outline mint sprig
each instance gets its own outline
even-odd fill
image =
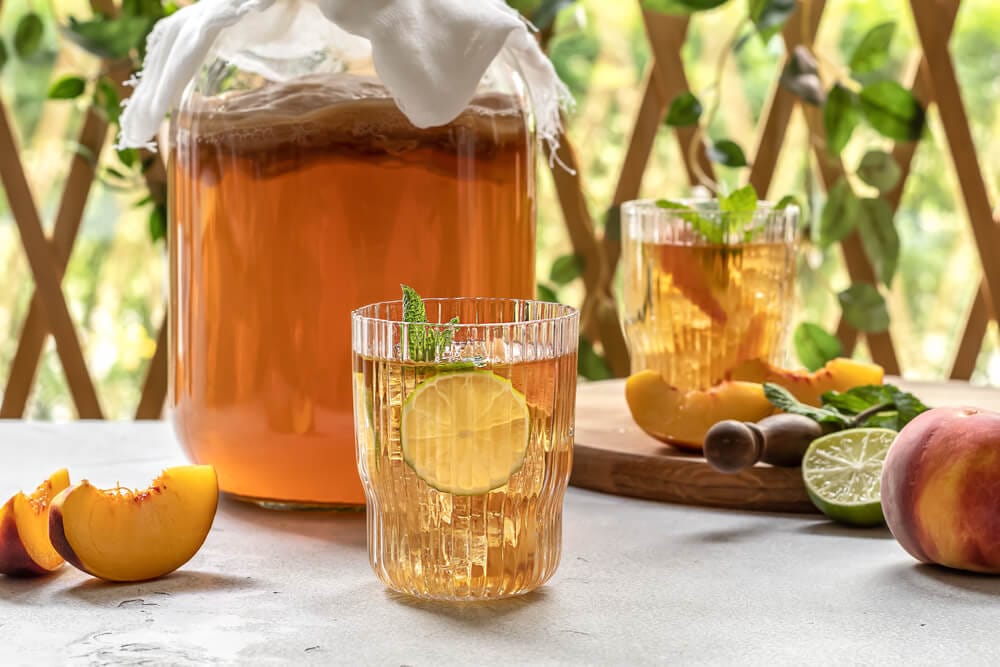
[[[436,328],[431,326],[427,318],[425,306],[421,297],[412,287],[401,284],[402,294],[403,320],[407,325],[407,351],[410,359],[416,361],[436,361],[441,351],[447,348],[451,345],[454,335],[454,325],[458,324],[459,320],[457,316],[451,319],[444,328]]]
[[[690,225],[694,231],[710,243],[719,244],[727,244],[730,231],[734,229],[743,236],[743,241],[749,241],[759,230],[747,227],[752,221],[757,208],[758,196],[755,189],[751,184],[718,198],[719,211],[725,216],[722,220],[714,219],[701,214],[695,207],[679,202],[663,199],[657,200],[656,205],[660,208],[670,210]]]
[[[899,431],[916,416],[928,409],[917,397],[892,385],[869,385],[856,387],[844,392],[829,391],[823,394],[819,408],[798,401],[789,391],[774,383],[765,383],[763,387],[765,396],[773,405],[783,411],[808,417],[835,430],[865,427],[881,427]]]

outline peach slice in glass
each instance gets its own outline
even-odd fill
[[[53,546],[70,564],[93,576],[110,581],[141,581],[163,576],[186,564],[200,548],[211,528],[218,504],[218,483],[214,467],[193,465],[166,469],[146,490],[135,491],[121,488],[102,490],[85,481],[66,489],[53,500],[50,517],[49,532]]]
[[[10,498],[0,509],[0,573],[15,576],[35,576],[47,574],[59,568],[65,562],[50,543],[48,531],[50,505],[53,498],[69,485],[69,475],[65,468],[54,473],[29,496],[21,492]]]

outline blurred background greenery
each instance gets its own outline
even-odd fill
[[[141,182],[106,178],[94,188],[64,281],[70,309],[80,329],[85,355],[108,418],[130,418],[138,401],[143,374],[152,354],[166,294],[164,242],[150,240],[149,209],[133,206],[144,194]],[[908,379],[935,379],[947,376],[979,278],[978,259],[935,109],[928,116],[929,135],[918,149],[896,221],[903,244],[897,277],[887,295],[899,360]],[[592,215],[600,223],[611,200],[642,93],[642,80],[651,55],[637,2],[578,0],[559,12],[550,56],[578,102],[568,130],[579,156]],[[93,75],[99,60],[62,39],[57,25],[91,13],[84,0],[57,0],[50,4],[5,0],[0,18],[0,35],[9,46],[22,16],[34,10],[44,19],[39,51],[27,61],[8,53],[0,74],[0,93],[15,127],[23,163],[44,222],[50,230],[82,118],[83,101],[45,102],[51,83],[67,73]],[[997,200],[1000,141],[997,112],[1000,87],[1000,3],[990,0],[964,0],[951,45],[974,138],[992,201]],[[721,109],[710,130],[720,136],[741,137],[746,149],[776,77],[783,46],[777,38],[766,44],[753,39],[729,62]],[[868,29],[884,20],[899,20],[890,67],[899,72],[918,45],[905,0],[829,2],[818,38],[818,50],[832,55],[847,53]],[[5,382],[34,287],[6,199],[0,196],[0,265],[6,267],[0,282],[0,382]],[[833,328],[839,312],[835,293],[850,284],[837,249],[804,248],[799,286],[799,317]],[[683,55],[693,91],[708,88],[723,39],[747,11],[739,0],[694,18]],[[67,419],[75,414],[53,344],[49,339],[26,416],[41,419]],[[549,175],[541,169],[538,229],[538,276],[546,281],[554,259],[571,251]],[[689,190],[671,130],[663,126],[642,185],[642,197],[679,196]],[[771,193],[775,197],[791,192],[807,199],[803,186],[809,137],[798,113],[790,124]],[[1000,349],[996,324],[991,324],[973,381],[1000,384]],[[889,142],[862,129],[845,151],[845,162],[855,165],[866,150]],[[578,280],[560,289],[560,299],[573,303],[583,296]],[[719,169],[730,186],[746,175],[744,171]]]

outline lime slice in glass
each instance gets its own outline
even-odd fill
[[[817,508],[830,518],[844,523],[861,526],[879,525],[884,521],[880,500],[880,482],[883,465],[887,452],[897,433],[889,429],[861,428],[832,433],[817,439],[811,443],[802,461],[802,471],[807,493]]]
[[[486,370],[441,374],[420,383],[404,403],[399,427],[403,459],[428,485],[441,491],[458,495],[474,495],[483,494],[505,485],[511,476],[522,466],[528,444],[529,414],[525,396],[514,388],[510,381]]]

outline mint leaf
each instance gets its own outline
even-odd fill
[[[418,293],[412,288],[406,285],[401,285],[402,292],[403,320],[409,326],[405,328],[407,332],[407,351],[410,359],[416,361],[427,361],[434,360],[436,349],[434,332],[428,326],[418,326],[428,322],[424,304]]]
[[[838,339],[819,326],[809,322],[801,322],[793,332],[793,344],[800,362],[811,372],[823,367],[826,363],[842,354],[842,348]]]
[[[816,407],[800,402],[786,389],[776,384],[766,382],[763,386],[765,396],[772,405],[786,412],[808,417],[820,423],[830,423],[838,425],[842,428],[849,424],[849,419],[835,411]]]
[[[742,213],[754,213],[757,207],[758,195],[753,185],[747,185],[727,195],[719,198],[719,204],[721,212]]]
[[[459,317],[454,317],[442,328],[435,328],[428,322],[425,306],[422,299],[414,289],[401,283],[402,293],[403,319],[407,333],[406,350],[411,361],[435,361],[440,353],[452,344],[455,332],[455,327],[459,322]],[[445,364],[449,370],[456,370],[476,367],[475,361],[463,361]]]
[[[727,215],[726,225],[727,231],[734,229],[744,236],[744,240],[750,242],[753,230],[746,229],[748,225],[752,220],[757,208],[758,196],[754,187],[749,184],[727,195],[719,198],[720,211]]]
[[[822,399],[824,408],[832,408],[848,414],[857,415],[880,408],[875,412],[859,420],[855,418],[855,426],[879,426],[899,430],[919,414],[928,409],[917,397],[894,386],[888,385],[871,385],[855,387],[845,392],[830,391],[823,394]]]
[[[718,222],[702,216],[689,206],[685,204],[664,199],[656,200],[656,205],[660,208],[673,211],[680,218],[689,224],[695,232],[711,243],[723,243],[725,239],[724,230]]]

